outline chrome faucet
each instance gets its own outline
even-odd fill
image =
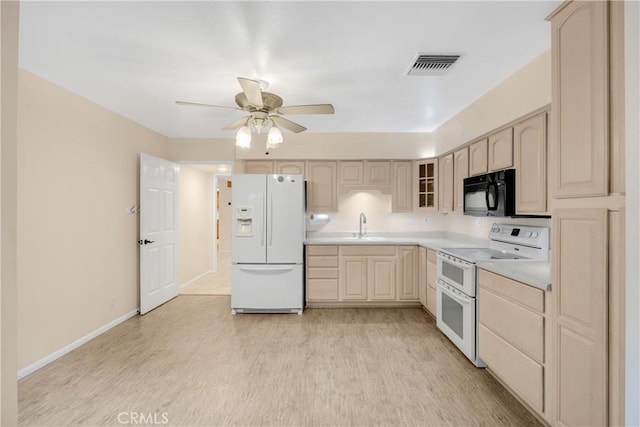
[[[360,213],[359,222],[359,230],[358,237],[363,237],[366,232],[366,227],[367,219],[364,213],[362,212]],[[364,233],[363,230],[363,225],[364,227]]]

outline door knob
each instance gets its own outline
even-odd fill
[[[154,241],[149,241],[151,240],[143,239],[145,240],[140,240],[137,242],[141,245],[145,245],[147,244],[154,243]]]

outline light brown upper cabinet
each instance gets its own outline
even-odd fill
[[[514,164],[516,171],[516,213],[521,214],[536,214],[547,213],[547,198],[546,189],[547,185],[546,172],[546,113],[542,113],[515,125],[513,129],[514,141]]]
[[[339,185],[343,186],[354,185],[363,185],[364,181],[364,165],[362,161],[339,161]]]
[[[296,174],[304,176],[305,170],[305,161],[275,161],[275,173],[280,174],[285,174],[292,175]]]
[[[469,146],[469,175],[472,176],[487,173],[488,169],[488,163],[487,152],[488,140],[484,139],[474,143]]]
[[[488,171],[494,171],[509,168],[513,166],[513,128],[507,128],[488,137]]]
[[[414,182],[416,186],[414,191],[415,197],[414,204],[418,210],[425,211],[437,211],[438,207],[438,159],[427,159],[414,161]]]
[[[274,169],[273,162],[271,161],[254,160],[250,160],[245,162],[245,173],[250,174],[270,174],[274,173]]]
[[[364,161],[364,177],[365,185],[384,187],[391,185],[391,163],[388,161]]]
[[[608,192],[609,160],[609,139],[608,18],[608,1],[576,1],[567,3],[551,17],[552,39],[552,109],[551,114],[552,136],[553,182],[553,197],[560,198],[595,196],[606,196]]]
[[[454,211],[459,212],[463,212],[464,204],[464,178],[469,177],[469,147],[465,147],[453,153],[454,155]]]
[[[412,184],[413,179],[412,170],[412,161],[394,161],[392,164],[392,175],[393,180],[392,189],[392,212],[411,212],[413,209],[413,205],[412,201],[413,197]]]
[[[341,191],[346,192],[356,189],[376,189],[386,193],[391,192],[392,178],[391,161],[364,160],[365,161],[339,161],[339,185]]]
[[[439,158],[439,211],[445,213],[453,211],[454,197],[454,176],[453,153],[451,153],[445,156]]]
[[[307,181],[307,210],[311,212],[337,212],[338,208],[337,197],[337,161],[307,161],[305,174]]]

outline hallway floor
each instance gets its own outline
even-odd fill
[[[180,289],[179,294],[184,295],[231,295],[231,252],[218,252],[218,271],[214,273],[209,273],[187,287]]]
[[[134,317],[23,379],[19,383],[19,425],[133,425],[144,416],[147,424],[203,426],[481,426],[539,426],[538,421],[485,370],[476,368],[437,330],[434,320],[421,308],[385,309],[307,309],[302,316],[291,314],[248,314],[231,316],[229,296],[180,296],[144,316]]]

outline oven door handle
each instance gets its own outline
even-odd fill
[[[470,304],[471,300],[471,298],[464,298],[452,293],[447,289],[440,283],[437,283],[438,287],[449,297],[461,304],[466,305]]]

